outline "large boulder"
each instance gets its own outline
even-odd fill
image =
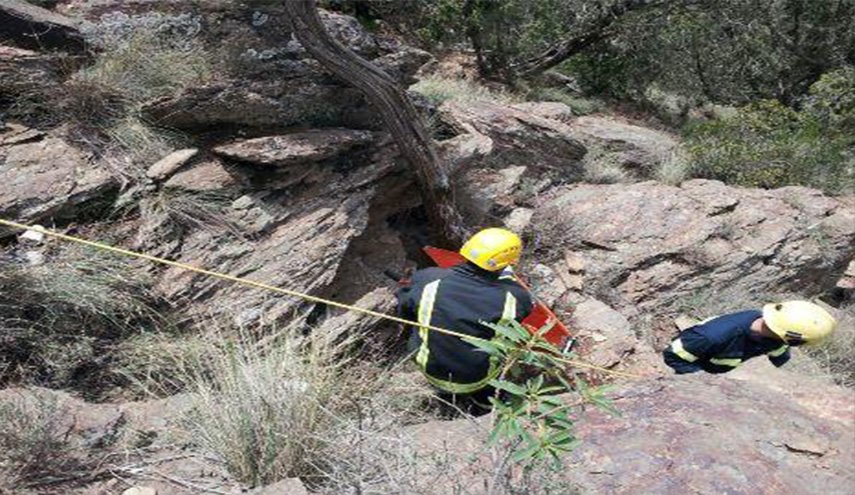
[[[593,408],[577,415],[576,432],[581,444],[562,460],[562,469],[553,473],[549,486],[563,493],[655,494],[659,495],[684,494],[688,489],[696,493],[795,494],[849,494],[854,481],[850,467],[855,457],[855,420],[850,391],[826,384],[804,383],[789,373],[790,389],[794,380],[807,391],[802,402],[792,400],[787,393],[764,386],[759,379],[755,382],[721,376],[702,375],[649,379],[621,384],[608,394],[621,416],[614,416]],[[475,422],[464,420],[430,423],[409,428],[408,432],[413,449],[426,459],[438,456],[453,464],[447,472],[461,473],[467,487],[475,488],[495,480],[491,463],[482,451],[488,425],[484,419]],[[416,474],[436,494],[453,492],[453,482],[432,483],[434,467]],[[816,414],[809,404],[849,404],[833,418]],[[555,493],[542,486],[530,481],[529,492]]]
[[[496,217],[506,217],[515,207],[529,204],[534,195],[556,181],[576,181],[584,175],[582,161],[587,149],[572,134],[571,128],[565,123],[531,113],[527,107],[511,107],[487,101],[463,102],[451,101],[443,104],[438,110],[438,119],[448,131],[456,135],[438,143],[440,153],[453,175],[460,207],[473,224],[489,222]]]
[[[574,136],[587,146],[592,152],[592,158],[611,161],[635,177],[651,177],[658,165],[670,159],[678,145],[677,139],[668,133],[624,122],[611,117],[593,116],[583,116],[573,120],[570,124]]]
[[[313,161],[314,155],[303,156],[309,163],[293,162],[291,166],[276,167],[248,161],[235,166],[231,172],[247,176],[241,182],[260,187],[233,192],[237,197],[222,215],[232,228],[226,231],[218,228],[196,228],[186,234],[172,256],[183,262],[212,269],[272,285],[315,295],[326,295],[344,266],[354,260],[345,258],[354,241],[364,233],[369,221],[369,211],[376,202],[375,196],[384,178],[399,168],[398,161],[390,159],[389,146],[358,156],[365,161],[348,162],[346,167],[326,151],[327,160]],[[213,316],[240,324],[258,321],[300,323],[314,305],[299,299],[227,283],[202,275],[174,268],[160,274],[157,290],[165,299],[187,301],[181,305],[193,314],[206,317]],[[356,300],[375,286],[353,296]],[[297,177],[293,175],[295,167],[301,169]]]
[[[565,179],[580,178],[582,173],[580,160],[586,154],[586,148],[573,134],[571,127],[559,121],[539,116],[522,109],[485,101],[462,102],[450,101],[443,104],[438,110],[438,115],[441,122],[457,134],[473,134],[486,136],[492,140],[492,147],[485,159],[499,168],[506,166],[528,166],[540,172],[552,171]]]
[[[83,152],[59,138],[51,137],[12,145],[0,146],[0,216],[26,223],[33,223],[53,219],[70,218],[82,207],[94,201],[100,200],[113,191],[117,190],[118,185],[110,174],[95,164],[91,163]]]
[[[570,249],[583,258],[585,265],[585,291],[595,295],[628,315],[635,310],[650,313],[666,312],[693,305],[706,312],[715,311],[711,302],[728,298],[737,304],[749,304],[752,299],[770,293],[793,292],[808,295],[832,288],[855,252],[855,206],[852,199],[827,197],[818,191],[800,187],[790,187],[773,190],[743,189],[708,180],[691,180],[677,188],[652,182],[627,185],[572,185],[552,190],[539,201],[530,230],[538,234],[538,247],[542,262],[559,262]]]

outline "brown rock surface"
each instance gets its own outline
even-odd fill
[[[4,100],[19,97],[28,97],[33,93],[45,90],[58,84],[59,79],[57,73],[61,57],[51,54],[41,54],[33,51],[0,45],[0,95],[3,95]]]
[[[20,0],[0,0],[0,39],[10,40],[22,47],[34,49],[55,48],[73,51],[81,51],[86,47],[79,29],[79,21]]]
[[[253,490],[247,495],[310,495],[303,483],[299,478],[288,478],[273,484]]]
[[[371,132],[346,129],[324,129],[244,140],[214,147],[214,152],[224,157],[238,161],[261,165],[284,166],[317,162],[335,157],[354,148],[368,144],[375,138]]]
[[[90,162],[82,152],[59,138],[48,138],[9,146],[0,146],[0,216],[16,219],[27,224],[56,217],[67,217],[72,216],[75,208],[92,200],[103,199],[104,195],[117,188],[117,184],[108,173]]]
[[[381,128],[377,114],[366,103],[360,92],[331,76],[294,40],[281,6],[270,2],[263,5],[214,0],[186,6],[186,2],[159,2],[159,6],[146,5],[142,2],[134,2],[135,10],[144,11],[152,9],[177,13],[191,12],[200,17],[202,29],[199,35],[214,53],[221,53],[230,65],[224,70],[229,76],[205,86],[190,88],[178,95],[150,102],[143,110],[148,118],[162,125],[186,129],[203,129],[232,125],[248,127],[281,129],[290,126],[341,126],[361,128]],[[404,84],[411,80],[414,73],[429,57],[427,53],[369,33],[352,17],[321,11],[321,16],[327,30],[347,47],[367,59],[376,61],[378,65]],[[110,7],[91,6],[85,16],[93,18]]]
[[[193,165],[185,170],[180,171],[171,177],[164,184],[165,187],[181,189],[186,191],[197,192],[203,192],[216,191],[238,187],[241,179],[231,172],[217,159],[209,159]]]
[[[190,395],[181,394],[163,399],[117,404],[88,403],[65,392],[38,388],[7,388],[0,391],[0,407],[28,407],[56,421],[52,426],[62,437],[68,450],[64,455],[76,456],[95,469],[104,469],[130,483],[151,488],[163,495],[189,495],[197,493],[204,488],[240,494],[242,486],[227,477],[221,465],[199,454],[182,449],[179,423],[192,406]],[[89,495],[111,495],[122,492],[113,479],[103,482],[98,482],[74,492]],[[93,471],[85,474],[98,474]]]
[[[848,495],[854,480],[850,467],[855,457],[855,421],[851,409],[841,415],[840,421],[815,416],[811,409],[803,406],[812,403],[823,408],[831,395],[839,401],[851,401],[851,392],[826,385],[820,394],[807,392],[803,403],[792,402],[781,392],[760,384],[711,374],[645,380],[622,384],[609,394],[621,414],[618,418],[595,409],[579,414],[576,425],[577,436],[583,441],[563,462],[563,468],[552,485],[571,492],[574,487],[585,493],[680,495],[687,493],[723,493],[812,495],[818,493]],[[481,469],[465,460],[481,451],[479,440],[486,438],[487,421],[483,418],[476,423],[464,421],[434,422],[409,428],[414,448],[428,458],[432,455],[455,460],[471,488],[490,482],[489,460],[481,456]],[[434,483],[438,493],[452,493],[451,487],[444,483]],[[425,480],[430,479],[430,473],[424,473]]]
[[[331,163],[313,164],[305,169],[299,179],[282,181],[273,176],[265,175],[266,190],[247,196],[236,197],[228,214],[246,228],[251,237],[228,235],[208,229],[195,230],[185,237],[177,257],[180,261],[217,270],[272,285],[316,295],[325,294],[345,262],[345,256],[353,241],[362,234],[368,225],[369,211],[375,199],[377,183],[398,167],[394,160],[379,159],[351,169],[344,169]],[[181,306],[192,313],[204,316],[218,315],[240,324],[259,320],[299,323],[313,306],[301,300],[213,280],[208,277],[176,269],[169,269],[162,273],[157,287],[160,294],[170,300],[181,301]]]
[[[559,261],[567,249],[575,250],[583,257],[586,271],[586,289],[618,309],[633,305],[645,312],[677,309],[688,298],[731,296],[743,302],[753,294],[791,290],[800,293],[825,290],[832,287],[855,252],[855,206],[850,199],[826,197],[816,190],[794,187],[771,190],[758,190],[729,187],[715,181],[691,180],[676,188],[652,182],[629,185],[573,185],[553,190],[539,203],[531,229],[539,233],[540,250],[550,253],[540,261]]]
[[[623,122],[610,117],[590,116],[583,116],[573,120],[569,125],[572,129],[572,135],[592,149],[596,148],[612,157],[619,164],[627,170],[636,170],[643,176],[649,176],[656,166],[669,158],[679,142],[673,135],[660,131]]]
[[[460,134],[481,134],[491,139],[493,143],[487,160],[500,168],[504,166],[524,166],[541,171],[551,170],[558,177],[569,179],[580,177],[582,173],[580,160],[586,152],[584,145],[574,135],[572,129],[566,124],[515,108],[489,102],[457,102],[451,101],[443,104],[438,110],[441,121]]]

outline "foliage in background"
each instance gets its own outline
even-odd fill
[[[561,69],[578,77],[582,86],[589,91],[622,99],[644,99],[644,92],[651,86],[697,100],[729,104],[743,104],[755,99],[774,98],[789,104],[801,95],[824,73],[855,61],[855,32],[851,29],[855,16],[855,3],[799,0],[772,2],[765,0],[727,0],[714,2],[673,2],[666,16],[657,11],[640,12],[624,18],[611,37],[591,47],[567,62]]]
[[[855,190],[855,84],[855,69],[844,68],[824,76],[812,86],[802,110],[795,110],[774,100],[761,100],[740,108],[731,116],[689,126],[686,133],[688,147],[695,159],[693,175],[717,179],[730,183],[754,187],[777,187],[787,185],[810,185],[831,192],[850,192]]]

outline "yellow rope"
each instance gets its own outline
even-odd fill
[[[0,218],[0,224],[17,229],[34,231],[59,239],[126,256],[174,267],[212,277],[248,286],[262,289],[302,299],[372,316],[407,325],[426,328],[431,331],[466,339],[488,342],[488,340],[430,325],[424,325],[395,316],[291,290],[247,279],[205,269],[183,263],[129,250],[52,231],[40,226],[21,224]],[[608,374],[633,378],[642,378],[638,375],[611,370],[588,363],[557,357],[553,359],[570,365],[594,369]]]

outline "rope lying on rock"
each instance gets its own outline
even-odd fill
[[[428,330],[460,338],[485,342],[489,340],[430,325],[425,325],[389,314],[383,313],[304,293],[251,280],[197,267],[187,264],[134,251],[53,231],[37,225],[28,225],[0,219],[0,225],[22,230],[38,232],[51,237],[128,257],[140,259],[228,281],[246,286],[257,288],[301,299],[371,316],[406,325],[425,328]],[[593,369],[607,374],[631,378],[643,378],[638,375],[630,373],[617,371],[595,365],[590,363],[558,357],[552,359],[569,365]]]

